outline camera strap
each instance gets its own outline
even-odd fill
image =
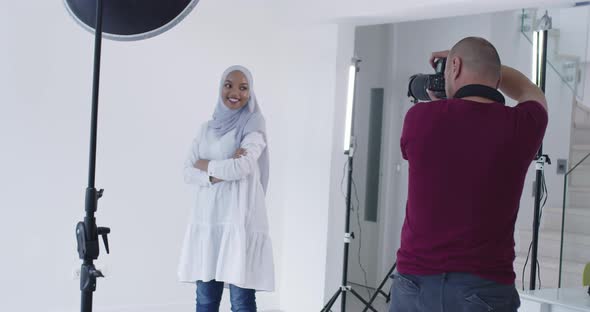
[[[492,101],[500,103],[505,104],[505,99],[503,95],[496,89],[492,88],[488,86],[476,84],[473,84],[464,86],[457,91],[453,97],[454,98],[461,98],[470,97],[474,96],[481,97],[492,100]]]

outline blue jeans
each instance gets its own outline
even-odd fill
[[[449,273],[424,276],[397,274],[392,275],[393,281],[391,292],[391,302],[389,312],[491,312],[516,312],[520,304],[519,295],[514,285],[505,285],[490,281],[471,274],[461,273]]]
[[[196,312],[218,312],[224,287],[224,283],[213,280],[209,282],[197,281],[196,300]],[[230,284],[230,290],[231,312],[256,312],[256,305],[255,290],[241,288]]]

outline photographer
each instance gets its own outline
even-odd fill
[[[542,91],[519,71],[501,65],[497,50],[485,38],[467,37],[458,42],[451,50],[433,53],[430,61],[434,68],[437,59],[447,58],[444,71],[446,99],[436,99],[434,93],[429,91],[432,102],[418,103],[409,110],[405,118],[401,140],[402,155],[409,163],[409,187],[405,221],[402,229],[401,246],[397,254],[398,272],[393,276],[391,312],[437,311],[516,311],[521,303],[514,285],[514,229],[526,173],[540,146],[548,121],[546,100]],[[520,103],[514,107],[505,106],[503,97],[498,90]]]

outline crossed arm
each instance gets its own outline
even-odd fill
[[[208,172],[209,164],[210,164],[210,160],[198,159],[194,164],[194,168],[195,168],[205,173]],[[232,158],[233,159],[238,159],[243,156],[247,156],[247,152],[246,149],[239,147],[235,152]],[[213,184],[219,183],[225,181],[221,179],[213,176],[209,176],[209,181]]]
[[[265,139],[261,133],[254,132],[247,135],[242,141],[240,147],[235,152],[232,158],[223,160],[215,160],[199,159],[198,139],[193,140],[193,146],[185,163],[185,183],[198,184],[202,186],[207,186],[225,181],[230,181],[239,180],[252,173],[257,164],[257,161],[266,146]]]

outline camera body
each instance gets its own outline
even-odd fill
[[[410,77],[408,89],[408,97],[412,98],[412,102],[424,101],[428,101],[432,100],[426,90],[431,90],[437,98],[444,99],[446,98],[445,84],[444,73],[446,65],[446,58],[441,58],[436,60],[435,65],[435,74],[416,74]]]

